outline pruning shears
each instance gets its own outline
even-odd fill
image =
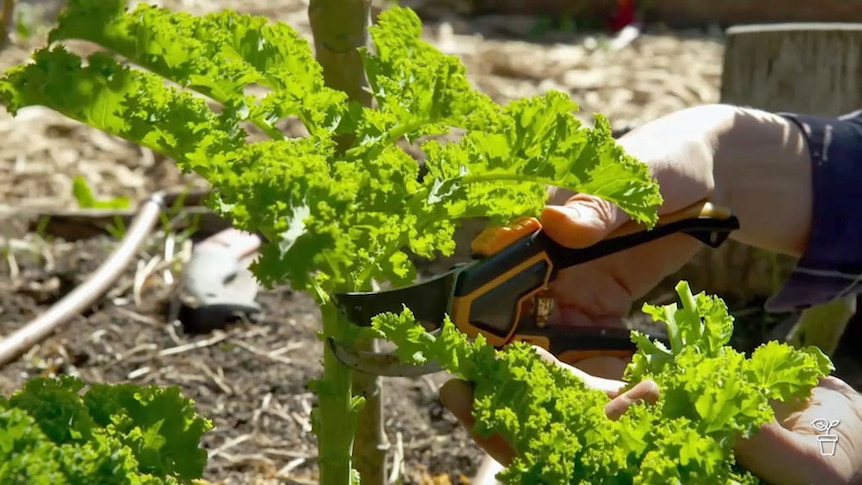
[[[610,355],[626,358],[634,354],[636,348],[630,337],[630,329],[618,327],[548,325],[548,320],[554,307],[554,300],[547,286],[556,279],[560,270],[606,256],[677,233],[686,234],[713,248],[719,247],[739,225],[738,219],[727,209],[702,201],[680,211],[660,217],[655,227],[649,230],[635,221],[629,221],[601,242],[587,248],[573,249],[562,246],[544,232],[538,219],[531,217],[518,219],[508,226],[487,228],[472,241],[473,261],[453,267],[449,271],[417,284],[384,291],[334,294],[335,303],[351,322],[360,326],[370,326],[372,317],[385,312],[400,313],[405,304],[429,332],[440,330],[446,314],[458,329],[473,338],[480,334],[492,345],[499,348],[516,341],[525,341],[546,349],[562,361],[572,363],[591,356]],[[393,353],[352,351],[330,342],[330,346],[338,359],[352,368],[372,374],[386,376],[414,376],[440,371],[434,362],[421,366],[404,365]],[[654,332],[644,332],[665,343],[665,336]]]

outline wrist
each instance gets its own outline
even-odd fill
[[[758,110],[727,106],[708,136],[713,155],[714,201],[729,208],[740,219],[740,229],[732,236],[735,240],[757,247],[801,258],[808,241],[811,228],[813,204],[811,162],[804,133],[796,124],[783,117]]]

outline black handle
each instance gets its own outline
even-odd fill
[[[520,240],[462,272],[455,288],[455,296],[463,296],[474,292],[483,286],[518,267],[539,253],[545,251],[553,263],[553,272],[572,266],[590,261],[677,233],[685,233],[713,248],[719,247],[729,236],[732,231],[739,229],[739,223],[735,215],[727,218],[703,217],[678,220],[657,226],[652,229],[607,239],[589,247],[574,249],[559,244],[544,232],[540,230]],[[531,283],[536,279],[530,277]]]
[[[545,248],[554,263],[556,271],[562,269],[593,260],[628,249],[677,233],[686,234],[713,248],[717,248],[726,241],[732,231],[739,229],[738,219],[734,216],[726,218],[715,218],[709,217],[684,219],[657,226],[649,230],[645,230],[604,240],[590,247],[575,249],[564,247],[552,239],[548,235],[541,231],[533,236],[542,239],[541,245]]]
[[[559,270],[596,259],[676,233],[687,234],[712,247],[718,247],[727,239],[731,231],[739,228],[738,220],[733,216],[717,218],[704,216],[671,220],[648,230],[641,230],[608,239],[586,248],[573,249],[562,246],[541,230],[537,231],[462,271],[454,288],[453,296],[461,308],[458,318],[467,320],[471,325],[502,338],[510,334],[513,328],[519,326],[524,316],[519,309],[523,301],[555,279]]]

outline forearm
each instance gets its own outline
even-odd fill
[[[799,263],[779,293],[766,304],[771,311],[787,311],[827,302],[862,290],[862,212],[855,201],[862,199],[859,190],[862,185],[862,112],[839,118],[773,113],[725,105],[705,105],[678,111],[641,126],[618,140],[626,152],[645,162],[661,185],[664,203],[660,210],[663,215],[679,210],[706,196],[714,203],[729,208],[739,219],[741,227],[731,237],[746,244],[799,258]],[[551,204],[562,204],[570,194],[560,191],[551,200]]]
[[[862,211],[858,206],[862,184],[862,112],[836,117],[786,114],[780,115],[747,109],[730,108],[731,114],[722,117],[710,133],[716,184],[715,199],[731,208],[740,219],[741,229],[734,238],[749,244],[799,257],[797,266],[779,292],[766,303],[770,312],[805,308],[862,291]]]
[[[677,207],[686,206],[692,195],[688,192],[700,190],[697,173],[711,173],[713,180],[706,181],[712,202],[730,208],[739,219],[741,228],[731,236],[741,242],[758,247],[799,257],[804,251],[810,230],[812,202],[811,164],[805,138],[800,128],[784,117],[762,111],[726,105],[713,104],[689,108],[669,114],[642,126],[618,140],[626,151],[649,163],[653,175],[662,182],[665,205]]]
[[[804,134],[796,124],[781,116],[757,110],[727,106],[720,108],[724,113],[716,117],[713,128],[708,131],[708,140],[713,152],[715,187],[714,200],[730,208],[740,221],[740,229],[732,237],[739,241],[753,246],[798,257],[804,253],[811,230],[813,198],[811,161]]]

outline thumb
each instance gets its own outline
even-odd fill
[[[541,221],[544,231],[553,239],[562,245],[571,248],[580,248],[590,246],[597,243],[629,220],[628,215],[612,203],[591,195],[583,194],[576,194],[570,198],[561,206],[546,206],[541,215]]]
[[[650,404],[655,404],[658,400],[660,396],[660,390],[655,381],[649,380],[643,380],[626,392],[616,397],[606,404],[605,409],[606,415],[612,420],[618,420],[635,402],[646,402]]]

